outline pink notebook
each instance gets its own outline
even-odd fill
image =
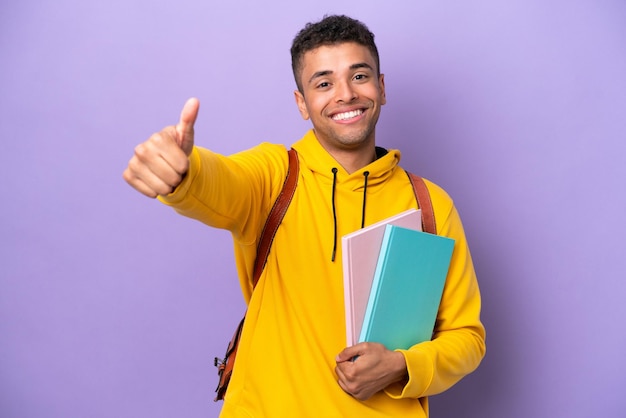
[[[388,218],[342,237],[343,265],[344,292],[347,346],[351,346],[357,343],[361,330],[379,254],[385,230],[385,226],[389,224],[402,227],[421,231],[421,211],[417,209],[410,209],[392,217]]]

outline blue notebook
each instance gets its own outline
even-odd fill
[[[382,343],[387,349],[406,349],[420,342],[431,340],[435,322],[454,247],[454,239],[391,225],[386,227],[367,305],[359,342],[365,341]]]

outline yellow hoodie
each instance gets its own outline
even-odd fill
[[[190,169],[183,183],[170,195],[160,199],[182,214],[199,220],[211,226],[230,230],[233,236],[237,268],[248,309],[235,367],[221,415],[225,417],[306,417],[319,418],[342,417],[428,417],[427,396],[443,392],[478,366],[485,353],[485,332],[480,320],[480,294],[462,225],[452,201],[443,189],[427,181],[433,204],[439,234],[455,239],[455,247],[432,340],[403,350],[409,375],[406,385],[392,385],[366,401],[358,401],[340,389],[334,369],[336,356],[346,346],[340,237],[360,228],[363,210],[364,172],[368,171],[364,220],[366,226],[410,208],[417,207],[412,187],[403,169],[399,166],[400,152],[393,149],[359,171],[349,174],[321,147],[312,130],[292,147],[298,151],[300,170],[296,192],[272,245],[266,266],[253,294],[251,280],[257,243],[267,215],[282,186],[289,165],[285,146],[265,143],[246,151],[226,157],[196,146],[190,157]],[[335,185],[335,219],[332,204],[333,181]],[[335,262],[331,261],[334,247],[337,251]],[[335,180],[332,170],[338,168]]]

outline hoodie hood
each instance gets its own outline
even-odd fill
[[[313,130],[309,130],[304,137],[293,145],[305,166],[319,176],[327,179],[329,183],[333,183],[333,175],[332,168],[337,168],[336,178],[337,186],[355,191],[360,190],[364,187],[364,172],[369,172],[367,183],[367,187],[374,187],[384,182],[392,175],[394,170],[398,165],[402,156],[398,150],[388,150],[377,146],[377,159],[373,162],[362,168],[350,174],[324,149],[317,139]]]

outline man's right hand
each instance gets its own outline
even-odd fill
[[[188,157],[192,151],[194,143],[194,126],[199,110],[199,101],[192,97],[184,105],[178,124],[174,126],[169,126],[154,134],[146,141],[136,147],[127,167],[123,174],[123,178],[136,190],[149,197],[154,198],[160,195],[166,195],[172,192],[182,181],[189,167],[189,161]]]

